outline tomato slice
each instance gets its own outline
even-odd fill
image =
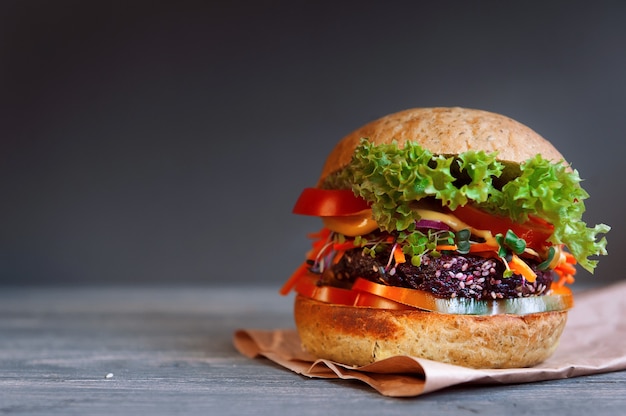
[[[330,286],[318,286],[316,283],[316,278],[314,276],[301,278],[294,287],[295,292],[299,294],[322,302],[346,305],[354,305],[357,299],[358,293],[348,289],[337,288]]]
[[[367,307],[383,309],[393,309],[400,310],[413,309],[412,307],[374,294],[329,286],[320,286],[316,285],[317,277],[311,274],[309,277],[305,277],[299,280],[294,289],[298,294],[318,301],[340,305]]]
[[[490,230],[494,235],[500,233],[504,235],[510,229],[519,237],[525,240],[528,247],[539,249],[548,245],[546,241],[553,233],[554,227],[550,224],[536,217],[531,217],[526,223],[516,223],[507,217],[494,215],[481,210],[471,205],[466,205],[451,212],[462,221],[478,229]]]
[[[363,199],[354,195],[350,189],[331,190],[316,188],[305,188],[300,195],[293,209],[293,213],[302,215],[321,216],[340,216],[353,215],[370,207],[369,203]]]
[[[432,311],[437,311],[437,298],[433,295],[424,291],[380,284],[361,278],[357,278],[352,287],[353,291],[360,291],[373,294],[421,309]]]

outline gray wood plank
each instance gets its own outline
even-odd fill
[[[275,328],[292,326],[291,299],[280,297],[275,288],[158,287],[116,287],[4,288],[0,291],[0,414],[92,415],[117,414],[171,414],[175,413],[212,415],[279,414],[313,415],[318,414],[404,414],[457,415],[484,414],[488,415],[519,414],[615,415],[626,414],[626,371],[562,380],[517,385],[461,386],[411,399],[385,398],[366,386],[355,382],[335,380],[314,380],[299,376],[262,359],[250,360],[238,354],[231,342],[233,331],[238,328]]]

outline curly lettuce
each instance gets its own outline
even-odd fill
[[[435,155],[415,143],[408,142],[401,148],[395,143],[375,145],[363,138],[355,151],[351,162],[343,169],[327,178],[324,187],[335,189],[351,188],[353,192],[371,203],[373,216],[383,231],[398,232],[407,242],[423,239],[413,225],[420,217],[413,208],[415,202],[425,198],[435,198],[451,210],[470,203],[495,214],[508,216],[515,222],[525,222],[530,214],[543,219],[554,225],[554,232],[550,239],[552,244],[564,244],[582,267],[593,273],[598,260],[590,260],[591,256],[606,255],[606,237],[599,237],[611,229],[603,223],[589,228],[582,219],[585,208],[584,201],[589,195],[580,185],[581,180],[576,170],[569,169],[563,162],[552,163],[538,155],[522,163],[512,177],[510,170],[506,176],[508,181],[499,180],[507,166],[497,160],[496,153],[487,153],[483,151],[468,151],[455,156]],[[407,248],[411,255],[420,256],[420,250],[410,244]]]

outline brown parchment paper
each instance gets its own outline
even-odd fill
[[[240,353],[251,358],[264,357],[299,374],[313,378],[336,378],[361,380],[385,396],[402,397],[416,396],[464,383],[484,384],[495,383],[520,383],[580,376],[626,369],[626,287],[626,281],[601,288],[575,294],[575,307],[570,311],[568,321],[558,347],[553,356],[543,363],[531,368],[499,369],[472,369],[414,357],[396,356],[362,367],[351,367],[333,361],[316,359],[302,350],[296,329],[261,330],[257,329],[239,329],[234,334],[234,345]]]

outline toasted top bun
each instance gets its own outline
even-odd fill
[[[540,153],[544,158],[557,162],[565,159],[552,144],[530,128],[508,117],[481,110],[460,108],[415,108],[388,115],[367,124],[344,137],[331,152],[326,161],[319,180],[320,184],[328,175],[345,167],[351,160],[355,149],[363,137],[375,144],[391,143],[395,139],[401,148],[406,141],[414,142],[436,155],[453,155],[472,150],[498,153],[497,159],[503,162],[518,164]]]

